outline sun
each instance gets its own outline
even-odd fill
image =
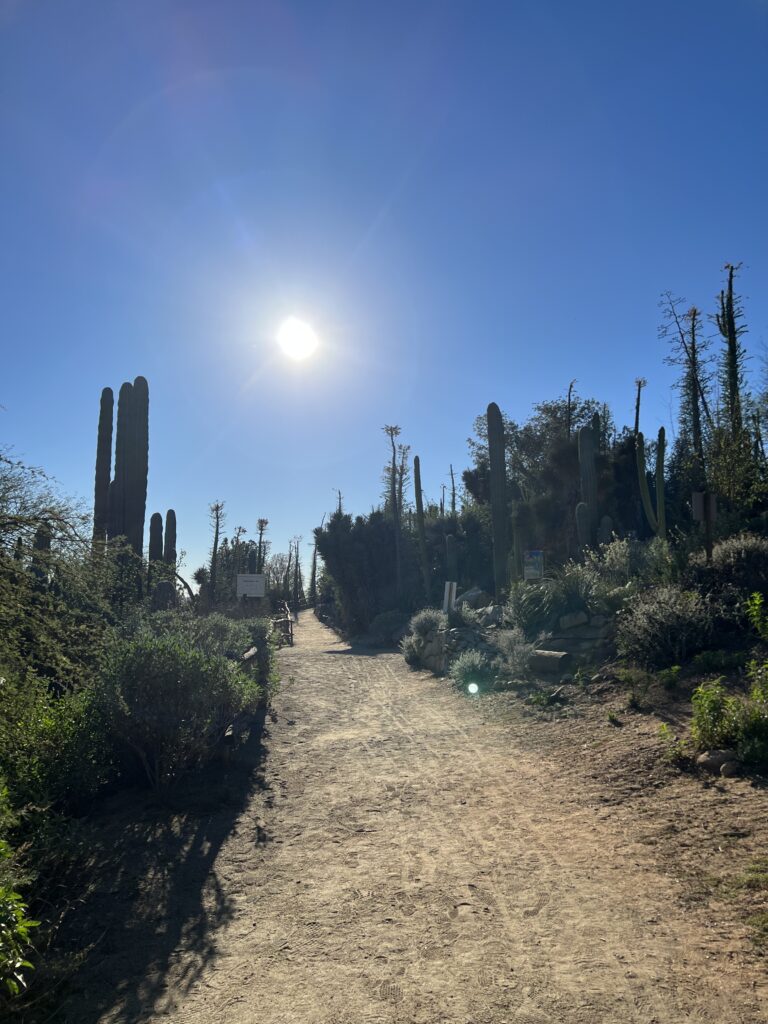
[[[277,341],[285,355],[295,361],[301,361],[306,359],[314,353],[319,344],[319,337],[309,323],[291,315],[282,323],[277,334]]]

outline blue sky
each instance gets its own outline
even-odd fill
[[[648,433],[672,419],[675,401],[657,332],[659,294],[668,288],[711,312],[725,261],[740,262],[755,373],[768,335],[768,128],[768,0],[611,2],[451,0],[439,2],[166,0],[0,1],[0,303],[3,339],[0,439],[91,501],[99,391],[141,374],[149,379],[151,422],[148,512],[175,507],[189,569],[200,563],[208,547],[207,504],[226,500],[229,528],[267,516],[276,549],[315,527],[341,488],[348,510],[365,513],[378,499],[386,445],[381,425],[395,422],[421,458],[426,494],[435,499],[452,463],[463,469],[473,420],[492,399],[515,418],[526,418],[533,402],[562,394],[575,376],[580,392],[610,402],[619,424],[631,420],[634,378],[647,376],[643,424]],[[309,320],[323,339],[318,353],[304,364],[289,364],[274,345],[277,326],[289,314]]]

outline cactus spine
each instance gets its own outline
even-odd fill
[[[431,598],[431,589],[430,568],[426,540],[425,522],[421,481],[419,456],[415,456],[413,465],[414,469],[414,483],[419,557],[425,597],[428,604]]]
[[[105,387],[101,395],[98,428],[95,476],[93,538],[95,542],[103,542],[107,535],[109,507],[109,493],[111,470],[114,395],[111,388]]]
[[[662,538],[666,538],[666,526],[664,482],[665,431],[661,426],[658,436],[656,466],[656,495],[657,507],[654,511],[648,485],[643,432],[638,432],[636,436],[636,454],[639,486],[643,507],[649,524],[654,533]]]
[[[507,586],[508,538],[505,450],[503,419],[497,403],[490,403],[487,408],[487,424],[489,457],[494,579],[496,597],[499,601]]]
[[[165,533],[163,555],[163,560],[167,564],[175,567],[177,559],[177,528],[176,515],[174,509],[170,509],[166,511],[165,526]]]

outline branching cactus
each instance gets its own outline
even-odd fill
[[[501,411],[496,403],[490,403],[487,408],[487,423],[489,458],[494,578],[496,599],[500,601],[507,586],[508,536],[508,519],[504,429]]]
[[[644,440],[643,432],[639,432],[636,436],[636,453],[639,485],[642,502],[646,517],[651,528],[659,537],[666,538],[666,524],[664,482],[665,430],[661,426],[658,436],[656,466],[656,493],[657,507],[654,512],[653,505],[648,484]]]
[[[426,601],[429,605],[431,598],[431,575],[426,541],[425,522],[420,471],[420,461],[419,456],[414,456],[414,482],[419,558]]]
[[[109,539],[127,535],[127,519],[128,467],[130,459],[130,438],[132,418],[133,385],[126,381],[120,388],[118,400],[115,452],[115,460],[114,477],[109,490]]]

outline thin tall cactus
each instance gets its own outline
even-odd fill
[[[419,556],[424,591],[427,604],[431,601],[431,577],[426,539],[425,522],[420,470],[420,457],[415,455],[413,464],[414,470],[414,481],[417,533]]]
[[[166,513],[165,524],[165,532],[163,554],[163,560],[167,565],[175,566],[177,559],[177,527],[176,514],[173,509],[168,509]]]
[[[666,538],[666,517],[664,483],[665,433],[663,425],[659,430],[657,445],[656,470],[656,510],[654,511],[648,484],[644,440],[642,432],[638,432],[635,439],[638,477],[641,498],[646,517],[650,527],[661,538]]]
[[[114,398],[112,389],[106,386],[101,393],[97,441],[94,499],[93,530],[93,542],[102,542],[106,540],[107,535],[109,508],[109,490],[111,475],[112,445]]]
[[[491,508],[494,580],[496,599],[500,600],[507,586],[508,542],[508,518],[506,476],[504,431],[502,415],[497,403],[490,403],[487,408],[487,424],[490,476]]]

